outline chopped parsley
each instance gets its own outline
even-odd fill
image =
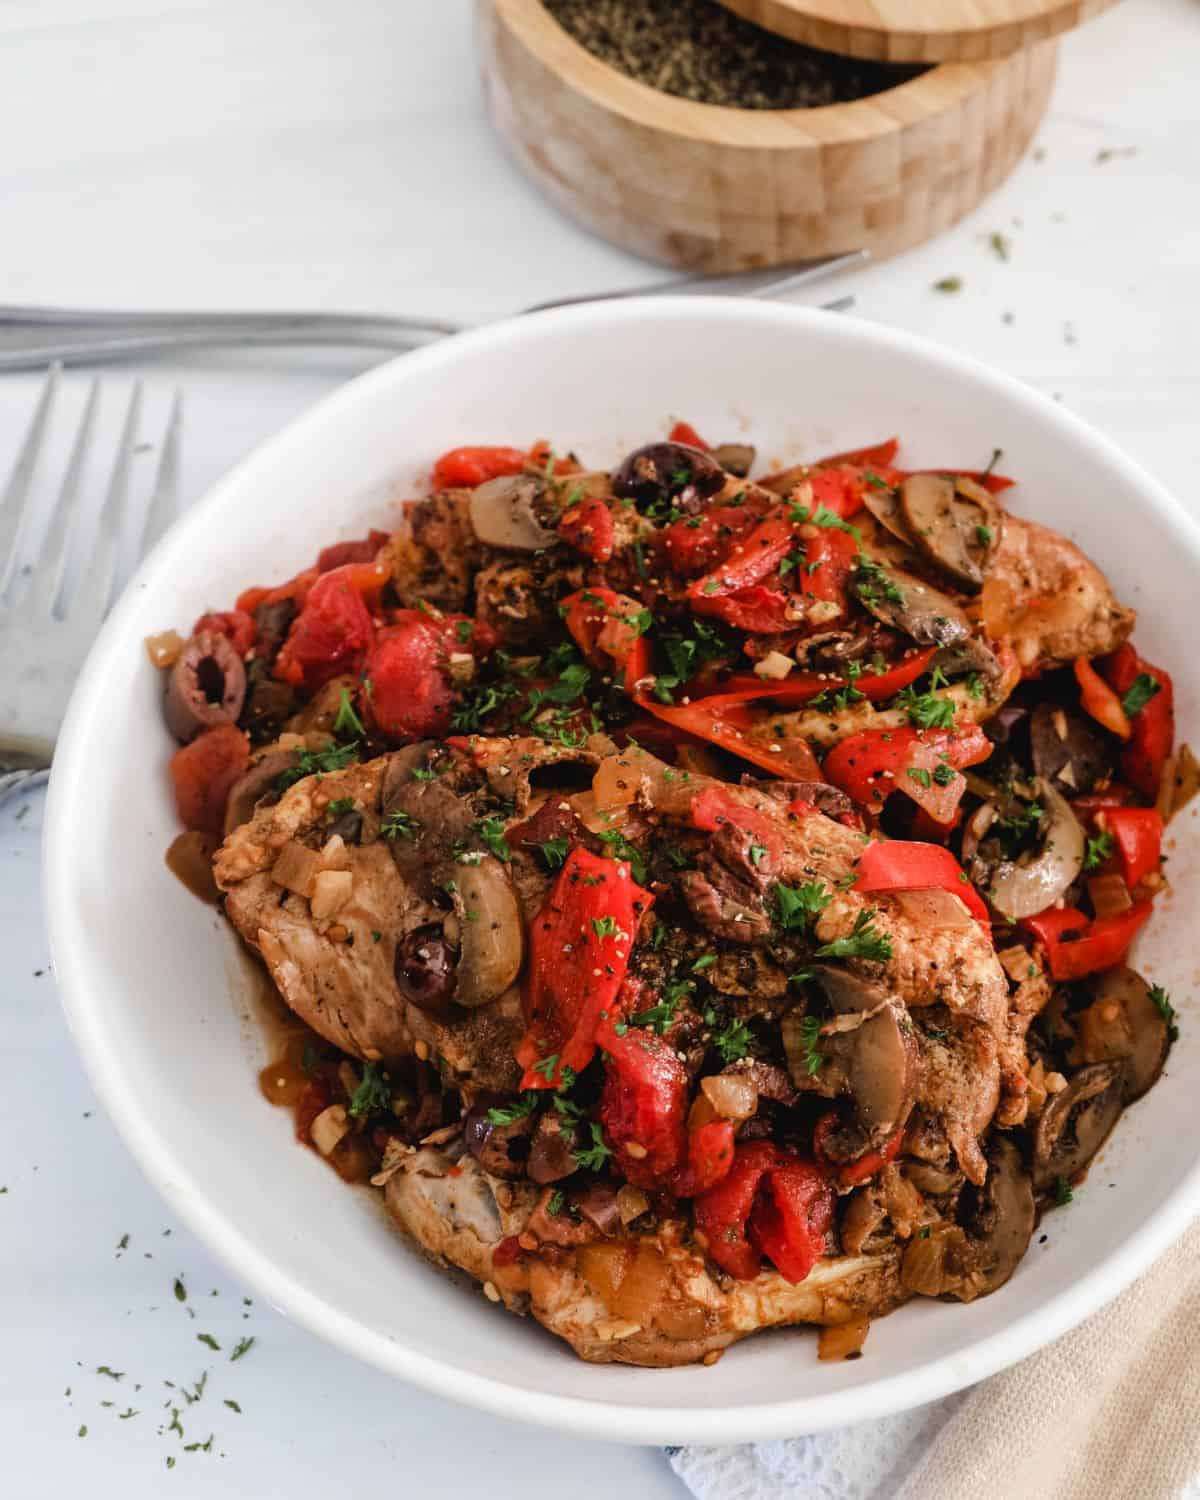
[[[857,554],[854,581],[859,597],[868,606],[879,603],[881,599],[900,605],[905,603],[905,594],[894,581],[886,568],[865,553]]]
[[[820,914],[830,903],[832,895],[822,881],[815,880],[796,887],[780,884],[775,887],[778,923],[785,931],[806,929],[810,920]]]
[[[964,279],[958,275],[949,275],[939,279],[932,284],[932,289],[944,294],[955,294],[961,291],[964,285]]]
[[[547,1213],[552,1216],[557,1216],[561,1211],[564,1205],[565,1199],[565,1193],[560,1189],[555,1189],[548,1200],[547,1205]]]
[[[1073,1192],[1065,1177],[1059,1176],[1055,1181],[1054,1198],[1055,1206],[1065,1206],[1073,1201]]]
[[[893,947],[889,936],[875,931],[874,920],[878,914],[875,909],[864,909],[858,913],[850,935],[825,944],[817,949],[816,957],[855,958],[878,961],[886,961],[892,957]]]
[[[1008,815],[997,819],[993,826],[1005,857],[1011,859],[1034,841],[1044,814],[1041,805],[1036,801]]]
[[[935,784],[943,787],[951,784],[958,773],[954,767],[944,760],[933,770],[932,777]]]
[[[1096,836],[1087,838],[1084,866],[1085,870],[1094,870],[1104,863],[1113,853],[1115,848],[1115,841],[1113,835],[1106,830]]]
[[[640,884],[644,882],[646,877],[646,865],[642,855],[619,829],[607,829],[599,832],[597,836],[606,847],[611,858],[628,861],[634,880]]]
[[[826,1059],[819,1046],[821,1021],[815,1016],[805,1016],[800,1025],[800,1041],[805,1054],[805,1068],[810,1077],[815,1076],[820,1070]]]
[[[554,870],[560,868],[565,862],[569,847],[568,840],[564,837],[547,839],[539,843],[537,847],[548,870]]]
[[[749,846],[748,853],[751,862],[756,869],[760,865],[762,860],[769,852],[767,846],[757,843],[752,839]]]
[[[931,774],[927,769],[913,767],[908,769],[907,776],[919,785],[926,789],[930,788],[932,784],[932,779]]]
[[[895,706],[904,708],[911,724],[920,729],[949,728],[953,726],[956,710],[953,700],[938,697],[932,690],[918,694],[913,686],[902,690],[894,701]]]
[[[400,809],[396,809],[385,814],[380,823],[380,832],[383,837],[390,840],[401,838],[409,839],[415,837],[420,825],[410,814]]]
[[[862,664],[855,662],[847,662],[847,682],[838,689],[825,689],[809,701],[808,708],[823,712],[835,712],[843,710],[855,703],[864,700],[865,694],[860,691],[856,684],[863,671]]]
[[[389,1109],[391,1104],[391,1089],[379,1064],[368,1060],[364,1065],[363,1078],[350,1101],[348,1112],[351,1117],[358,1118],[372,1113]]]
[[[355,709],[349,690],[343,685],[340,693],[339,706],[333,724],[333,732],[340,738],[362,738],[365,734],[365,728]]]
[[[657,638],[668,665],[668,672],[657,674],[654,688],[655,696],[664,703],[673,703],[673,692],[695,676],[703,666],[712,661],[729,656],[729,647],[720,632],[698,619],[690,621],[690,633],[686,635],[678,631],[662,631]]]
[[[197,1340],[203,1343],[215,1352],[220,1352],[221,1346],[211,1334],[205,1333],[201,1333],[196,1335]]]
[[[355,806],[354,800],[351,796],[332,800],[327,806],[326,815],[332,818],[336,818],[353,811]]]
[[[1177,1022],[1177,1012],[1173,1005],[1167,992],[1160,985],[1156,984],[1150,987],[1149,996],[1167,1024],[1170,1041],[1175,1041],[1179,1033]]]
[[[559,1061],[559,1053],[552,1053],[533,1064],[533,1071],[548,1081],[552,1080]]]
[[[712,1043],[726,1064],[731,1064],[745,1057],[749,1051],[754,1037],[745,1023],[737,1019],[731,1019],[714,1032],[711,1039]],[[714,1027],[718,1025],[719,1019],[715,1011],[710,1009],[705,1014],[704,1018],[707,1024]]]
[[[457,639],[460,644],[466,644],[470,642],[474,634],[475,622],[469,619],[459,619],[454,626]]]
[[[983,524],[978,524],[975,529],[975,536],[980,545],[986,548],[991,545],[993,538],[993,533],[990,527]]]
[[[1138,674],[1122,699],[1122,706],[1127,716],[1132,717],[1141,711],[1161,689],[1161,683],[1149,674],[1144,672]]]
[[[503,818],[493,816],[483,818],[475,825],[480,837],[494,857],[504,863],[511,862],[511,852],[505,838],[505,822]]]
[[[693,973],[701,973],[716,963],[718,957],[713,953],[708,953],[701,956],[695,960],[691,967]]]
[[[591,927],[597,938],[615,937],[618,932],[618,925],[615,917],[611,915],[605,915],[604,917],[591,919]]]
[[[984,699],[985,691],[983,680],[980,674],[976,672],[971,672],[966,679],[967,690],[970,697],[975,700]]]
[[[685,998],[695,990],[695,983],[689,979],[669,984],[665,987],[662,1000],[655,1005],[630,1017],[629,1024],[654,1030],[660,1035],[665,1034],[673,1023],[679,1008]]]
[[[589,1123],[591,1140],[590,1146],[578,1148],[573,1152],[574,1159],[581,1169],[598,1172],[603,1169],[606,1161],[613,1153],[604,1140],[600,1125],[594,1121]]]
[[[451,723],[453,730],[462,733],[480,733],[484,727],[483,721],[515,696],[518,688],[514,682],[506,681],[499,683],[472,684],[465,691],[461,702],[452,714]]]
[[[244,1356],[256,1342],[256,1338],[252,1336],[242,1338],[230,1354],[230,1360],[235,1361]]]
[[[341,771],[358,758],[358,742],[330,746],[326,749],[315,751],[305,749],[298,751],[296,764],[282,772],[276,779],[276,789],[282,793],[299,781],[311,775],[321,775]]]
[[[486,1117],[489,1123],[500,1126],[511,1124],[530,1115],[537,1105],[540,1090],[527,1090],[513,1104],[489,1108]]]

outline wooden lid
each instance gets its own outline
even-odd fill
[[[1107,9],[1116,0],[719,0],[727,8],[750,21],[793,40],[844,55],[889,62],[980,61],[1000,58],[1078,25]]]

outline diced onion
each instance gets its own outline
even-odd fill
[[[157,668],[166,669],[173,665],[178,658],[185,644],[183,638],[173,629],[145,637],[144,645],[151,663]]]
[[[861,1315],[839,1324],[822,1328],[818,1340],[818,1358],[822,1361],[834,1361],[860,1357],[870,1326],[870,1321],[867,1316]]]
[[[795,660],[776,650],[772,650],[756,663],[754,670],[755,675],[765,679],[780,680],[785,679],[796,665]]]
[[[971,927],[974,919],[961,899],[951,891],[940,889],[894,891],[893,898],[916,923],[944,929]]]
[[[310,1137],[314,1145],[323,1156],[329,1157],[350,1129],[346,1110],[341,1104],[334,1104],[321,1111],[312,1122],[309,1131]]]
[[[718,1116],[737,1123],[750,1118],[756,1113],[758,1102],[758,1090],[752,1079],[745,1075],[731,1074],[722,1074],[701,1078],[700,1088]]]
[[[313,878],[310,900],[312,915],[316,920],[323,920],[335,914],[349,901],[353,890],[353,876],[349,871],[333,870],[323,870]]]
[[[316,877],[320,871],[320,860],[316,853],[293,839],[283,846],[271,872],[274,883],[307,898],[311,894]]]

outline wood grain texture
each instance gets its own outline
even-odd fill
[[[721,4],[746,19],[793,40],[854,57],[894,62],[980,61],[1001,58],[1072,29],[1110,7],[1117,0],[720,0]]]
[[[880,258],[919,243],[956,222],[1001,181],[1021,157],[1046,107],[1055,70],[1056,42],[1048,41],[1001,61],[940,66],[882,95],[812,110],[758,111],[729,109],[683,101],[636,82],[593,57],[560,28],[537,0],[479,0],[480,39],[490,114],[521,164],[559,207],[606,239],[655,261],[711,273],[782,264],[864,247]]]

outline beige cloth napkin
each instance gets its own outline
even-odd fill
[[[1049,1348],[972,1390],[895,1493],[895,1500],[996,1500],[997,1496],[1036,1500],[1154,1500],[1178,1496],[1200,1473],[1200,1223],[1115,1302]]]

